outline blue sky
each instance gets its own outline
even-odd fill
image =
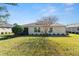
[[[79,23],[79,4],[69,3],[64,4],[66,3],[30,3],[22,4],[23,3],[16,5],[18,6],[13,6],[7,5],[8,11],[9,9],[10,17],[8,21],[9,23],[14,24],[12,23],[25,24],[35,22],[40,19],[40,18],[44,16],[48,16],[53,15],[58,17],[58,22],[62,24],[66,24]]]

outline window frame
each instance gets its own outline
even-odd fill
[[[38,30],[39,33],[40,31],[40,27],[39,26],[37,30]]]
[[[49,28],[49,33],[53,32],[53,28]]]
[[[79,32],[79,27],[77,29]]]
[[[40,32],[40,27],[35,27],[34,30],[34,32]]]
[[[1,35],[5,34],[3,33],[5,32],[1,32]]]
[[[35,32],[37,32],[37,28],[35,26],[34,31]]]

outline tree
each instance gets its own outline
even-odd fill
[[[16,6],[18,4],[16,3],[4,3],[6,4]]]
[[[46,17],[42,17],[38,22],[39,23],[41,23],[45,26],[43,27],[45,30],[45,34],[47,34],[48,28],[48,26],[49,28],[51,24],[55,24],[58,20],[59,19],[55,16],[44,16]]]
[[[14,3],[3,3],[1,4],[0,5],[0,21],[7,21],[7,19],[8,19],[10,15],[7,9],[7,5],[17,6],[16,5],[18,4]]]
[[[46,17],[42,17],[41,20],[42,21],[45,23],[50,24],[56,23],[58,20],[59,19],[55,16],[44,16]]]
[[[24,28],[21,26],[17,24],[14,26],[13,25],[12,31],[15,35],[19,35],[23,33],[22,32],[24,31]]]

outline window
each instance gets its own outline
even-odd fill
[[[53,28],[50,28],[49,30],[50,34],[53,30]]]
[[[38,29],[38,32],[40,32],[40,26]]]
[[[10,32],[9,33],[10,35]]]
[[[38,27],[36,28],[35,26],[34,31],[35,32],[40,32],[40,27]]]
[[[79,31],[79,27],[77,30]]]
[[[4,32],[1,32],[1,34],[4,34]]]
[[[35,26],[34,31],[35,32],[37,32],[37,28]]]
[[[7,32],[4,33],[7,34]]]

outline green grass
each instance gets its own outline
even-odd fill
[[[33,56],[31,55],[35,56],[33,55],[39,56],[46,55],[50,56],[48,55],[59,55],[57,56],[62,55],[62,56],[65,55],[69,55],[67,56],[73,55],[77,55],[75,56],[79,55],[79,35],[75,34],[71,34],[67,37],[40,37],[36,36],[38,37],[30,36],[24,36],[13,38],[6,40],[8,39],[4,40],[1,40],[0,43],[0,55],[3,55],[1,56],[5,55],[8,56],[6,55],[10,56],[8,55],[15,56],[26,56],[24,55],[29,56]]]

